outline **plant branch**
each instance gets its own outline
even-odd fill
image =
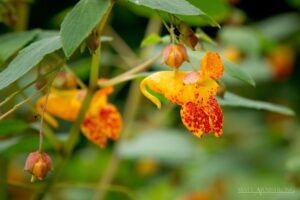
[[[0,107],[7,103],[9,101],[14,97],[20,93],[21,93],[28,88],[34,84],[34,83],[43,78],[46,77],[52,73],[57,71],[60,68],[56,68],[52,70],[43,75],[39,76],[40,77],[31,82],[26,85],[20,89],[10,95],[5,99],[1,102],[0,103]]]
[[[99,69],[101,48],[101,42],[99,42],[99,45],[92,56],[91,68],[90,73],[90,79],[89,84],[86,95],[83,102],[79,113],[69,132],[69,136],[65,144],[64,153],[64,159],[61,159],[56,165],[56,173],[53,174],[49,183],[42,192],[38,195],[37,199],[42,199],[47,192],[53,186],[60,174],[68,158],[71,154],[76,144],[79,137],[80,131],[80,127],[90,103],[94,92],[97,86],[97,81],[99,73]],[[97,30],[100,37],[104,27],[110,14],[115,2],[114,0],[111,0],[109,8],[100,22]],[[101,40],[101,37],[98,38]]]
[[[135,115],[139,107],[139,101],[141,95],[139,91],[139,81],[134,81],[131,85],[127,100],[126,102],[124,115],[125,123],[124,121],[125,126],[123,131],[116,143],[114,147],[111,159],[108,164],[105,172],[98,184],[98,189],[95,194],[94,197],[95,200],[100,200],[105,199],[106,191],[102,190],[103,186],[110,184],[112,182],[119,165],[120,161],[119,153],[121,147],[128,137],[128,136],[132,129],[132,125],[134,120]],[[133,74],[140,70],[143,70],[147,68],[146,65],[143,64],[125,73],[121,76],[125,76]],[[149,65],[162,55],[158,55],[157,57],[153,57],[151,61],[147,64]],[[157,26],[152,26],[153,18],[149,21],[148,26],[156,27]],[[145,35],[149,34],[151,31],[148,30]],[[146,56],[142,51],[141,55]],[[147,47],[143,51],[147,52]],[[157,23],[157,20],[154,22]]]
[[[30,99],[34,98],[34,97],[38,96],[39,93],[37,92],[35,93],[22,101],[17,104],[11,109],[2,115],[0,117],[0,121],[2,120],[9,115],[19,108],[26,103],[30,101]],[[46,86],[44,86],[40,91],[46,88]]]
[[[103,87],[112,86],[123,82],[132,79],[130,78],[134,76],[133,75],[137,73],[145,70],[146,69],[157,60],[161,57],[161,54],[160,54],[153,57],[141,64],[113,78],[108,80],[108,81],[103,82],[99,83],[98,84],[99,87]]]

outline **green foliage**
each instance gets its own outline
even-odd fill
[[[62,42],[63,50],[66,56],[69,58],[85,39],[89,36],[92,31],[101,20],[105,14],[110,5],[109,0],[80,0],[74,7],[67,15],[64,19],[61,25],[60,33]]]
[[[150,35],[143,39],[143,41],[141,43],[141,47],[149,46],[152,45],[156,44],[156,43],[161,41],[161,37],[159,35],[155,34],[150,34]]]
[[[225,73],[229,75],[234,78],[238,79],[247,83],[251,85],[251,86],[255,86],[256,85],[254,80],[251,75],[241,68],[240,68],[234,64],[227,60],[223,58],[224,59],[222,59],[224,63]]]
[[[31,44],[20,51],[17,56],[0,74],[0,90],[22,77],[23,75],[34,67],[47,55],[61,48],[60,36],[53,36],[55,37],[51,37],[37,41]]]
[[[210,25],[221,28],[219,27],[221,26],[217,23],[223,21],[229,16],[230,12],[229,13],[230,9],[229,6],[225,1],[221,0],[212,0],[208,1],[194,0],[188,0],[189,2],[198,8],[201,8],[206,14],[207,15],[189,16],[184,16],[180,17],[181,19],[189,24],[196,26],[201,26]]]
[[[193,158],[196,154],[196,148],[194,143],[190,140],[189,135],[184,132],[179,131],[175,129],[173,130],[168,129],[162,130],[154,129],[156,130],[149,130],[144,132],[140,135],[129,141],[124,144],[121,148],[121,154],[123,158],[132,159],[139,159],[148,158],[158,160],[159,162],[166,163],[179,164],[183,162]],[[170,142],[173,146],[169,146]]]
[[[157,10],[161,10],[169,13],[183,15],[197,15],[204,14],[201,10],[189,3],[188,1],[184,0],[175,0],[171,1],[167,0],[127,0],[133,3],[138,5],[142,5],[149,8]]]
[[[226,92],[224,96],[224,98],[218,98],[220,105],[224,106],[243,107],[261,110],[265,110],[282,114],[286,115],[290,115],[290,116],[295,114],[293,110],[284,106],[272,104],[272,103],[265,102],[254,100],[248,99],[229,92]]]
[[[300,22],[300,17],[298,14],[294,13],[289,13],[285,14],[282,14],[274,16],[273,16],[262,21],[255,26],[260,32],[262,34],[266,37],[270,39],[275,40],[283,39],[300,30],[299,24]]]
[[[0,64],[4,63],[4,62],[20,49],[34,39],[40,31],[38,30],[34,30],[30,31],[17,33],[9,33],[1,36],[0,39]]]
[[[209,16],[215,20],[219,22],[221,22],[223,21],[229,16],[230,12],[230,7],[229,5],[226,1],[222,0],[211,0],[207,1],[203,0],[188,0],[189,2],[198,8],[200,8]],[[196,25],[200,25],[196,23],[198,19],[197,18],[190,18],[191,21],[195,20],[194,24],[192,21],[192,24]]]
[[[238,47],[241,51],[251,56],[256,56],[259,54],[260,50],[260,40],[259,33],[255,30],[250,27],[245,27],[241,26],[237,27],[232,26],[228,26],[223,28],[219,35],[220,40],[221,40],[223,45],[228,46],[234,46]]]
[[[164,20],[169,21],[170,21],[170,17],[169,17],[168,13],[171,13],[183,21],[192,25],[196,25],[198,26],[203,25],[207,25],[219,27],[221,26],[214,20],[213,16],[208,15],[200,9],[204,7],[197,6],[191,6],[195,9],[199,10],[198,14],[191,14],[191,12],[175,12],[178,8],[176,3],[169,1],[162,1],[164,2],[158,1],[149,1],[150,6],[147,6],[146,5],[142,6],[141,5],[140,1],[132,0],[127,0],[125,1],[120,1],[121,4],[124,5],[135,13],[141,16],[150,17],[158,14],[157,13],[154,9],[157,7],[154,7],[160,5],[162,5],[163,9],[157,8],[159,10],[161,15]],[[184,4],[193,5],[188,2],[184,0]],[[166,9],[173,10],[173,12],[170,12],[166,11]],[[125,3],[128,1],[132,2],[134,3]],[[154,4],[155,6],[150,5]],[[140,2],[138,3],[135,2]]]
[[[0,137],[10,136],[11,135],[18,134],[24,131],[29,128],[28,124],[24,121],[20,119],[8,119],[0,122]]]

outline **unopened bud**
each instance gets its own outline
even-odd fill
[[[178,29],[180,33],[180,35],[179,37],[181,41],[182,42],[189,47],[194,50],[196,45],[197,45],[199,40],[197,36],[196,36],[194,32],[188,25],[184,23],[180,23],[178,26]]]
[[[188,56],[186,50],[184,46],[180,44],[172,44],[165,47],[165,48],[163,52],[163,62],[170,67],[177,69],[181,66],[184,61],[188,61]]]
[[[52,161],[51,157],[47,154],[43,152],[39,152],[37,151],[29,154],[26,160],[24,170],[28,171],[31,175],[32,173],[31,182],[33,182],[38,179],[39,180],[43,180],[47,175],[50,170],[51,170],[52,166]]]
[[[72,74],[65,71],[60,71],[62,72],[59,72],[53,82],[52,86],[56,88],[63,89],[71,89],[76,88],[77,84],[77,81],[75,75]]]
[[[99,36],[97,32],[98,31],[93,31],[92,33],[87,39],[86,43],[89,50],[91,54],[95,54],[94,53],[99,46],[100,45]]]

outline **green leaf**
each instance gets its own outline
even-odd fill
[[[265,37],[275,40],[279,40],[283,39],[299,30],[300,17],[299,17],[298,13],[288,13],[286,14],[282,14],[274,16],[273,16],[262,21],[257,24],[256,27]]]
[[[218,22],[223,22],[229,16],[230,12],[230,6],[225,1],[221,0],[212,0],[206,1],[202,0],[187,0],[196,7],[202,10],[205,14],[200,15],[196,16],[180,16],[179,18],[189,24],[195,26],[202,26],[209,25],[220,28],[220,26]]]
[[[27,123],[24,121],[17,119],[8,119],[0,122],[0,135],[1,137],[5,136],[9,136],[14,134],[22,132],[27,129],[29,128],[28,123]]]
[[[16,33],[9,33],[1,36],[0,39],[0,63],[3,63],[15,53],[25,45],[34,39],[34,37],[41,31],[37,30],[32,30],[32,31]]]
[[[141,42],[141,47],[143,47],[153,45],[161,41],[161,37],[159,35],[155,34],[150,34],[150,35],[143,39],[142,44]]]
[[[211,17],[209,16],[205,13],[198,7],[199,10],[201,10],[201,14],[196,15],[176,14],[177,17],[183,21],[191,25],[198,25],[196,26],[205,25],[209,25],[213,26],[220,27],[218,23]],[[139,4],[134,3],[134,4],[129,2],[134,0],[122,0],[124,1],[119,1],[121,5],[125,6],[136,14],[140,16],[147,17],[149,18],[158,14],[151,8],[150,7],[142,6]],[[169,14],[161,10],[160,15],[161,13],[162,18],[167,22],[169,22]]]
[[[61,27],[60,33],[62,40],[63,51],[67,57],[70,57],[74,52],[80,45],[89,35],[96,26],[101,20],[104,15],[108,9],[110,4],[110,0],[80,0],[74,7],[67,15],[63,21]]]
[[[46,55],[51,53],[61,48],[60,36],[53,36],[55,37],[51,37],[37,41],[31,44],[19,52],[17,56],[0,74],[0,90],[4,88],[15,81],[21,77],[39,63]]]
[[[224,62],[225,74],[226,74],[234,78],[238,79],[247,83],[253,86],[255,86],[255,82],[253,79],[247,72],[240,68],[236,66],[232,63],[228,61],[224,58],[222,58],[223,64]],[[199,61],[203,58],[204,54],[203,52],[187,50],[190,57],[193,61],[195,63],[199,63]]]
[[[242,107],[251,108],[261,110],[265,110],[282,114],[286,115],[290,115],[290,116],[295,114],[294,111],[287,107],[266,102],[248,99],[229,92],[226,92],[224,96],[224,98],[218,98],[219,103],[223,106]]]
[[[31,137],[14,137],[10,139],[2,141],[0,141],[0,154],[6,155],[7,156],[11,156],[18,153],[22,153],[26,152],[28,153],[34,151],[38,148],[39,138],[35,136]],[[47,138],[44,138],[43,146],[43,150],[46,150],[50,148],[51,146]]]
[[[175,164],[179,164],[192,158],[196,155],[197,150],[195,146],[190,139],[187,133],[183,133],[177,130],[149,130],[142,133],[138,136],[123,144],[121,148],[121,156],[128,159],[134,159],[151,158],[166,163]]]
[[[151,8],[151,9],[160,10],[170,13],[174,14],[185,15],[197,15],[204,14],[201,10],[189,3],[188,1],[184,0],[171,0],[173,1],[167,0],[127,0],[137,5],[140,5]]]
[[[234,78],[238,79],[247,83],[254,87],[256,85],[254,80],[250,75],[250,74],[245,71],[241,68],[240,68],[234,64],[224,58],[222,58],[223,64],[224,62],[225,73],[229,75]]]
[[[207,1],[203,0],[187,0],[196,7],[200,9],[204,12],[209,16],[215,20],[219,22],[221,22],[225,20],[229,15],[231,10],[229,5],[226,1],[222,0],[211,0]]]

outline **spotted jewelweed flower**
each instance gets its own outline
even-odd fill
[[[207,52],[201,61],[201,70],[198,72],[179,72],[175,73],[171,71],[163,71],[154,73],[143,80],[140,85],[141,92],[160,109],[161,107],[161,103],[159,99],[152,94],[149,90],[164,95],[167,99],[173,103],[181,106],[180,112],[182,121],[188,130],[197,137],[201,137],[205,133],[214,132],[215,136],[219,137],[222,133],[223,117],[222,111],[215,97],[215,95],[218,89],[218,85],[215,79],[220,78],[224,72],[224,67],[219,55],[217,53]]]
[[[163,51],[163,63],[172,68],[177,69],[181,66],[184,61],[188,61],[188,56],[186,50],[184,46],[180,44],[173,44],[166,46]]]
[[[114,140],[117,139],[122,128],[122,118],[118,110],[114,105],[110,104],[107,100],[107,96],[113,91],[113,87],[107,87],[96,92],[93,97],[84,119],[81,125],[81,130],[84,135],[91,141],[103,148],[107,145],[107,138]],[[71,90],[60,90],[52,89],[49,95],[44,117],[47,122],[53,126],[57,126],[57,122],[51,115],[55,116],[68,121],[73,121],[76,119],[82,105],[83,100],[86,94],[86,90],[73,89]],[[37,102],[37,108],[39,112],[40,112],[44,104],[46,96],[42,96]]]
[[[31,175],[32,173],[31,182],[33,182],[38,179],[38,180],[42,180],[46,177],[48,173],[52,168],[52,160],[50,156],[47,153],[41,152],[36,151],[29,154],[26,160],[24,170],[28,171]]]

